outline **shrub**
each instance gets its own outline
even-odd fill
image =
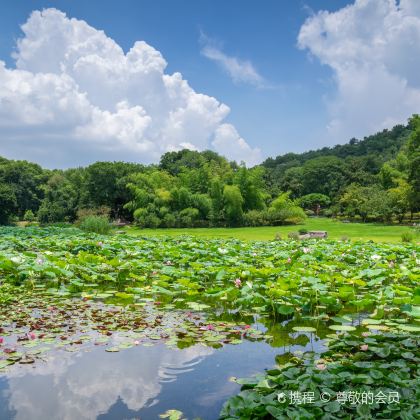
[[[289,232],[288,234],[288,238],[292,240],[299,240],[299,233],[297,232]]]
[[[89,232],[94,232],[100,234],[108,234],[111,228],[109,221],[109,219],[103,216],[96,216],[92,215],[86,217],[80,222],[79,227],[83,230]]]
[[[77,213],[77,222],[81,222],[86,218],[89,216],[99,216],[104,217],[108,219],[110,216],[111,211],[110,207],[105,206],[101,206],[97,208],[83,208],[78,210]]]
[[[402,232],[401,238],[402,242],[412,242],[414,239],[414,234],[411,232],[404,232],[403,234]]]
[[[271,223],[275,225],[288,223],[295,224],[301,223],[305,220],[306,216],[304,210],[295,204],[289,197],[290,194],[287,192],[279,195],[271,204],[267,212],[267,218]]]
[[[153,213],[152,213],[147,216],[146,221],[147,226],[153,229],[157,228],[160,226],[161,220]]]
[[[300,229],[298,230],[300,231],[298,231],[300,235],[304,235],[308,234],[308,230],[304,228]]]
[[[275,240],[280,241],[281,240],[281,236],[280,233],[276,233],[275,238]]]
[[[334,209],[325,209],[320,212],[321,215],[327,217],[333,217],[335,213],[334,214]]]
[[[251,210],[244,214],[244,224],[247,226],[254,226],[252,227],[258,226],[262,226],[266,224],[266,219],[265,214],[263,211],[255,210]]]
[[[174,215],[170,213],[165,214],[165,215],[163,219],[163,223],[165,227],[170,228],[174,227],[176,224],[176,219]]]
[[[135,210],[133,215],[135,222],[138,226],[143,228],[147,226],[147,220],[148,212],[146,208],[139,208]]]
[[[35,216],[32,210],[26,210],[24,214],[23,220],[29,222],[33,222],[35,220]]]
[[[184,209],[179,212],[179,220],[181,227],[190,227],[194,225],[194,224],[198,219],[200,214],[198,209],[189,207]]]
[[[73,226],[74,225],[68,222],[56,222],[48,225],[49,226],[58,228],[62,229],[67,228],[72,228]]]

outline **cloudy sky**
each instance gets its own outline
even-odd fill
[[[411,114],[420,112],[420,0],[308,0],[304,1],[250,0],[185,0],[181,1],[147,0],[102,1],[64,0],[49,1],[1,0],[0,5],[0,155],[10,158],[32,160],[50,168],[83,165],[99,160],[123,160],[149,163],[157,161],[162,153],[187,147],[196,150],[212,149],[230,158],[253,165],[266,157],[292,151],[297,152],[348,141],[352,137],[361,137],[406,121]]]

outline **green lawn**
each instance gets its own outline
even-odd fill
[[[401,233],[413,230],[405,226],[389,226],[377,224],[345,223],[325,218],[309,218],[304,225],[292,226],[247,227],[235,228],[188,228],[182,229],[178,228],[174,229],[142,229],[135,227],[131,227],[127,228],[127,233],[135,235],[147,235],[151,236],[160,235],[167,235],[171,236],[184,235],[191,235],[200,237],[235,238],[246,240],[273,240],[278,232],[282,238],[286,238],[288,233],[303,228],[310,230],[324,230],[328,232],[329,238],[334,239],[341,239],[344,235],[353,240],[371,240],[381,242],[397,242],[401,241]]]

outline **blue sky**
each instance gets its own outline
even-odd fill
[[[395,40],[388,38],[389,26],[384,23],[391,19],[395,26],[402,27],[407,17],[419,19],[418,10],[414,0],[405,0],[406,5],[390,7],[388,0],[361,0],[357,2],[340,0],[272,1],[229,0],[169,1],[43,1],[3,0],[0,4],[0,58],[9,70],[15,69],[15,60],[11,56],[19,38],[32,37],[28,48],[32,48],[43,23],[33,23],[31,36],[22,32],[19,26],[27,21],[32,11],[53,7],[73,18],[84,21],[93,28],[101,30],[127,53],[136,41],[143,41],[161,53],[167,64],[164,74],[179,72],[196,93],[208,95],[231,109],[218,123],[234,127],[235,134],[244,140],[250,149],[243,149],[244,160],[247,154],[255,156],[255,160],[292,151],[297,152],[343,142],[404,121],[419,108],[417,77],[412,75],[416,62],[382,52],[373,62],[371,58],[380,48],[373,44],[356,59],[353,49],[362,48],[374,39],[382,38],[391,45],[397,44],[409,56],[416,52],[403,34]],[[29,127],[24,144],[35,150],[35,143],[49,150],[55,145],[45,125],[41,135],[35,128],[31,139]],[[15,158],[29,158],[22,147],[15,147],[0,138],[0,154]],[[391,93],[371,103],[369,87],[380,82],[386,91],[385,83],[391,83]],[[32,155],[40,162],[49,166],[71,166],[72,159],[64,160],[57,156],[56,162],[49,162],[45,152],[38,150]],[[228,155],[232,129],[216,142],[222,152]],[[23,50],[17,53],[24,57],[21,69],[36,73],[33,60],[27,59]],[[185,131],[186,145],[191,143],[199,149],[206,147],[204,139],[195,145],[191,133]],[[164,143],[168,150],[180,148],[182,141],[172,139]],[[145,151],[145,161],[155,161],[157,154],[166,149],[162,146],[151,154]],[[76,140],[69,148],[69,153],[76,155],[79,151]],[[9,127],[9,138],[23,139]],[[394,110],[396,99],[405,103],[398,110]],[[93,155],[86,161],[74,158],[75,165],[95,159]],[[369,119],[369,110],[373,107],[379,108]],[[194,121],[183,121],[184,126],[195,125]],[[214,136],[215,125],[205,136]],[[420,33],[420,24],[414,27],[416,36]],[[349,86],[352,79],[359,82],[356,87]],[[98,158],[109,158],[105,152],[98,154]],[[366,31],[366,24],[379,28]],[[232,158],[242,159],[242,155],[232,153]],[[402,69],[395,65],[396,61],[403,61]],[[357,26],[360,22],[361,32],[367,32],[359,36]],[[116,153],[116,157],[125,159],[127,155]],[[376,82],[369,80],[369,74],[375,75]],[[380,83],[373,92],[377,94],[381,89]],[[381,71],[385,62],[386,74]],[[48,53],[42,60],[50,60]],[[148,112],[147,104],[140,104]],[[88,153],[95,153],[92,145]],[[81,85],[77,91],[84,93]]]

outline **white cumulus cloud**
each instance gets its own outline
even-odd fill
[[[298,38],[298,46],[302,49],[308,49],[310,53],[332,69],[336,86],[336,93],[326,99],[330,116],[329,133],[334,140],[344,141],[354,136],[360,137],[405,121],[411,114],[420,112],[420,2],[416,0],[357,0],[353,3],[335,12],[321,11],[309,18],[301,28]]]
[[[41,11],[34,11],[22,28],[24,36],[18,40],[16,51],[13,55],[16,62],[16,68],[7,68],[4,62],[0,61],[0,154],[8,157],[35,160],[49,167],[63,167],[85,164],[98,160],[124,160],[144,162],[157,161],[162,153],[186,147],[197,150],[203,150],[212,146],[217,152],[224,153],[227,157],[254,163],[262,159],[257,149],[252,149],[233,128],[236,137],[230,137],[230,148],[224,144],[219,148],[218,133],[224,124],[230,108],[212,97],[195,92],[180,73],[165,74],[167,64],[161,53],[143,41],[137,41],[127,53],[102,31],[95,29],[82,20],[71,19],[55,8]],[[241,156],[237,150],[244,150]]]
[[[260,149],[253,149],[247,144],[243,138],[241,138],[233,125],[224,123],[220,125],[216,130],[214,139],[212,144],[216,150],[219,150],[222,155],[230,151],[233,159],[239,162],[244,161],[251,165],[259,164],[260,158]],[[246,160],[242,157],[247,156]]]

